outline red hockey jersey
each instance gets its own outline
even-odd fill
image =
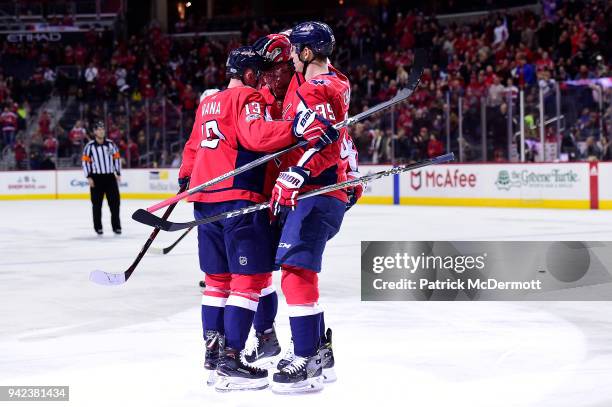
[[[296,74],[290,83],[283,107],[283,118],[287,120],[293,118],[296,113],[306,108],[310,108],[334,124],[347,118],[350,101],[350,84],[346,76],[330,66],[330,72],[326,74],[320,74],[311,79],[306,81],[302,75]],[[325,186],[345,181],[347,177],[347,170],[351,159],[355,160],[356,169],[355,150],[351,139],[345,127],[343,128],[337,141],[319,151],[312,148],[295,150],[287,154],[283,159],[282,170],[295,165],[301,166],[310,171],[310,178],[300,191],[305,192]],[[346,202],[347,198],[344,190],[339,190],[326,194]],[[315,139],[309,147],[313,147],[316,142]]]
[[[203,98],[197,110],[191,135],[184,148],[182,164],[179,173],[179,177],[191,176],[191,186],[198,185],[244,165],[264,155],[286,147],[296,141],[292,134],[292,121],[269,121],[264,118],[265,101],[261,94],[253,88],[242,86],[228,89]],[[190,197],[188,201],[209,202],[221,202],[233,200],[248,200],[254,202],[264,202],[268,197],[271,187],[265,164],[217,184]]]

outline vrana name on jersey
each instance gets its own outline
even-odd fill
[[[209,114],[220,114],[220,102],[216,101],[211,101],[211,102],[204,104],[201,111],[202,116]]]

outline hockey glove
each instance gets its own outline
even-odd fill
[[[295,166],[289,168],[288,171],[281,172],[278,177],[272,192],[270,203],[270,211],[274,217],[278,216],[281,212],[285,212],[289,210],[295,210],[297,203],[297,197],[300,189],[304,183],[308,180],[309,176],[308,171],[301,167]]]
[[[178,179],[178,183],[179,187],[181,190],[185,190],[188,188],[190,180],[190,177],[188,176],[184,177],[182,177]]]
[[[353,186],[347,188],[346,190],[348,201],[346,205],[346,211],[347,211],[353,207],[361,197],[363,193],[363,187],[362,183],[357,185]]]
[[[304,139],[309,141],[317,139],[315,146],[316,149],[321,149],[339,139],[339,133],[331,124],[328,120],[319,115],[314,111],[309,108],[298,113],[294,119],[292,128],[294,136],[300,139]]]

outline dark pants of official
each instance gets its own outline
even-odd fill
[[[104,195],[106,196],[111,213],[111,222],[113,230],[121,229],[119,212],[120,204],[120,198],[118,186],[116,178],[114,174],[93,174],[92,178],[94,182],[94,187],[90,188],[93,211],[94,228],[97,230],[102,229],[102,206]]]

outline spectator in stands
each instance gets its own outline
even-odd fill
[[[602,157],[602,151],[596,142],[595,137],[589,136],[586,140],[585,149],[581,155],[581,159],[588,161],[599,161]]]
[[[369,152],[371,159],[372,164],[378,164],[383,163],[386,147],[384,141],[383,131],[379,129],[370,130],[370,136],[371,140],[370,143]]]
[[[39,129],[39,133],[44,137],[51,134],[51,118],[48,111],[46,110],[44,111],[43,111],[39,119],[38,123]]]
[[[171,164],[171,168],[179,168],[181,164],[181,154],[179,153],[175,153]]]
[[[16,141],[13,148],[16,166],[16,170],[23,170],[27,169],[26,158],[27,160],[27,152],[25,147],[22,141],[21,137],[17,137]]]
[[[46,156],[51,156],[55,157],[57,154],[57,152],[59,144],[57,138],[52,134],[50,134],[43,138],[43,155]]]
[[[3,139],[3,145],[12,145],[14,142],[15,135],[17,128],[17,115],[6,106],[0,116],[0,125],[2,129]]]
[[[81,120],[77,120],[74,126],[69,133],[68,137],[70,142],[71,148],[71,156],[74,158],[78,158],[80,163],[80,155],[83,149],[84,144],[89,140],[86,129],[85,129]]]
[[[497,107],[501,105],[504,100],[504,96],[506,92],[506,88],[501,83],[500,77],[494,74],[493,80],[493,84],[489,86],[488,93],[488,105],[491,107]]]
[[[429,137],[429,139],[427,147],[428,157],[431,158],[441,155],[444,153],[444,146],[441,141],[439,141],[435,135],[436,134],[431,133]]]
[[[428,132],[428,128],[424,126],[420,128],[419,132],[415,134],[412,138],[411,143],[411,155],[412,153],[411,159],[414,161],[419,161],[425,159],[427,156],[428,143],[430,138]]]
[[[129,154],[129,167],[132,168],[137,168],[139,167],[140,157],[138,145],[132,138],[129,138],[129,141],[127,146],[127,150],[128,150],[127,154]]]
[[[602,161],[612,161],[612,142],[608,141],[610,140],[610,136],[605,136],[601,138],[602,146],[602,158],[601,156]]]
[[[496,26],[494,30],[494,40],[492,44],[493,47],[501,48],[505,44],[509,37],[509,34],[507,26],[506,21],[501,19],[497,19]]]

